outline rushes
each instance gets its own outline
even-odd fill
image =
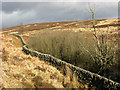
[[[90,36],[89,37],[85,38],[85,34],[87,33],[82,32],[84,33],[79,32],[75,33],[77,32],[65,31],[55,31],[45,30],[44,33],[38,33],[34,38],[30,38],[28,43],[29,47],[40,52],[50,54],[65,61],[75,65],[80,66],[86,69],[89,69],[84,65],[82,65],[88,63],[89,61],[89,66],[91,63],[91,66],[93,61],[91,60],[92,58],[89,53],[84,50],[83,47],[83,45],[86,50],[90,50],[88,51],[92,54],[93,58],[95,54],[94,44],[95,44],[93,40],[92,40],[93,38],[91,36],[93,34],[89,33]]]

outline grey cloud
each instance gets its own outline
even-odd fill
[[[82,2],[15,2],[4,2],[2,6],[3,17],[2,23],[3,21],[3,27],[8,27],[18,25],[22,22],[25,24],[36,23],[44,22],[59,21],[69,21],[76,20],[91,19],[91,14],[87,11],[89,10],[88,3]],[[116,2],[109,3],[111,2],[97,2],[95,3],[96,7],[96,18],[115,18],[116,16],[116,19],[118,14],[117,7],[117,2],[115,3]]]
[[[3,12],[8,13],[8,14],[18,10],[19,11],[27,11],[32,9],[36,7],[39,3],[33,2],[3,2],[2,4],[2,8]]]

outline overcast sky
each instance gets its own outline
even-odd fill
[[[2,2],[2,10],[0,10],[0,15],[2,12],[2,28],[16,26],[16,25],[20,25],[22,22],[25,26],[25,24],[37,23],[50,22],[65,21],[69,21],[82,20],[91,19],[91,14],[89,12],[88,2],[78,2],[77,1],[75,2]],[[118,18],[118,2],[95,2],[90,4],[92,7],[94,3],[95,5],[96,10],[95,13],[95,17],[96,19],[109,18]],[[1,29],[1,25],[0,27]]]

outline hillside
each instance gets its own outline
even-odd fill
[[[45,30],[62,31],[69,31],[80,32],[84,32],[82,31],[86,32],[90,31],[93,32],[92,24],[92,20],[81,20],[79,21],[74,21],[58,22],[42,23],[38,23],[26,25],[19,26],[7,28],[2,29],[3,32],[7,34],[12,33],[17,33],[21,34],[22,33],[24,37],[33,37],[31,36],[37,33],[41,32]],[[109,37],[112,41],[116,41],[118,34],[119,23],[118,22],[119,19],[97,19],[96,22],[95,27],[96,25],[97,33],[100,35],[102,31],[103,34],[106,33],[106,32],[108,29]]]
[[[51,30],[55,31],[58,30],[62,31],[69,30],[76,32],[85,32],[86,34],[86,38],[89,34],[88,35],[88,30],[91,26],[92,28],[92,21],[90,20],[82,20],[84,21],[79,21],[63,22],[59,22],[43,23],[39,23],[27,25],[13,27],[7,28],[2,29],[2,37],[1,35],[2,43],[2,48],[0,48],[0,54],[2,54],[2,88],[62,88],[66,87],[71,88],[71,87],[78,88],[88,88],[88,86],[86,85],[80,84],[76,79],[76,77],[72,77],[74,78],[72,82],[70,79],[70,71],[67,72],[69,73],[65,76],[58,70],[54,67],[52,66],[48,63],[42,60],[40,60],[36,57],[33,57],[29,55],[24,54],[22,51],[22,46],[21,41],[17,38],[8,34],[13,33],[23,34],[22,35],[26,42],[29,39],[27,38],[32,38],[32,35],[39,33],[41,33],[46,30]],[[99,33],[101,32],[105,33],[107,30],[107,25],[110,28],[108,32],[109,34],[109,40],[114,41],[112,42],[117,42],[118,38],[117,39],[118,33],[118,28],[119,24],[118,23],[118,19],[104,19],[102,20],[97,20],[96,23],[97,32]],[[90,31],[93,32],[93,29]],[[86,27],[86,29],[83,28]]]

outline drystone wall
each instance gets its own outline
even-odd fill
[[[10,34],[15,36],[19,38],[20,38],[23,45],[23,52],[27,54],[27,55],[30,54],[31,56],[35,56],[39,58],[40,60],[44,60],[44,61],[48,62],[55,67],[60,70],[61,68],[62,70],[64,66],[64,70],[67,68],[65,68],[66,66],[70,68],[72,72],[76,74],[78,78],[78,81],[81,83],[87,84],[89,87],[94,86],[95,86],[99,89],[103,89],[107,88],[112,89],[118,89],[120,90],[120,83],[118,83],[114,81],[99,75],[86,70],[79,67],[78,67],[66,62],[52,56],[48,54],[44,54],[36,51],[33,51],[27,47],[26,43],[25,43],[23,38],[21,38],[23,37],[17,34]]]

